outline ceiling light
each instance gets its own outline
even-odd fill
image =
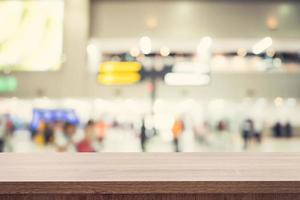
[[[151,53],[152,49],[152,44],[151,39],[147,36],[143,36],[140,40],[140,48],[142,52],[142,53],[146,55]]]
[[[273,41],[271,37],[265,37],[253,46],[252,50],[255,55],[261,54],[262,53],[266,50],[272,45]]]

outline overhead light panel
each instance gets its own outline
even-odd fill
[[[272,45],[273,41],[271,37],[266,37],[264,38],[254,45],[252,49],[253,53],[256,55],[263,53],[265,51]]]
[[[140,48],[142,53],[146,55],[151,53],[152,49],[152,44],[151,39],[147,36],[143,36],[140,40]]]

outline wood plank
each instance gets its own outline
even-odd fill
[[[176,153],[106,153],[84,154],[66,154],[53,153],[49,154],[0,154],[0,194],[69,194],[73,193],[90,194],[173,194],[184,194],[188,193],[195,194],[217,193],[221,194],[244,193],[277,194],[281,193],[292,194],[300,193],[300,153]]]
[[[36,195],[0,195],[0,200],[29,200],[27,199],[34,200],[69,200],[300,200],[300,194],[204,194],[200,195],[194,194],[142,194],[128,195],[124,194],[102,195],[85,195],[81,194],[59,195],[38,194]]]

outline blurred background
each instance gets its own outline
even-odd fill
[[[0,0],[0,152],[7,152],[160,152],[261,151],[300,151],[300,1],[293,0],[136,0]]]

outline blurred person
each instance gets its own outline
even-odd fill
[[[38,126],[37,130],[34,135],[33,138],[34,143],[38,146],[41,147],[45,145],[45,136],[46,122],[44,121],[40,121]]]
[[[41,121],[37,131],[34,137],[34,141],[37,145],[41,147],[44,146],[53,144],[54,140],[54,136],[53,127],[51,123],[47,123],[43,121]]]
[[[224,120],[220,120],[217,125],[217,129],[219,132],[223,132],[227,130],[228,128],[227,124]]]
[[[6,114],[2,116],[1,121],[2,121],[1,126],[3,131],[4,131],[2,136],[3,142],[4,140],[3,147],[2,151],[12,152],[13,150],[12,140],[14,135],[15,135],[16,129],[15,125],[9,114]]]
[[[179,143],[179,139],[182,134],[184,130],[184,123],[182,119],[178,118],[179,119],[176,119],[174,123],[172,128],[173,140],[174,145],[175,149],[175,152],[180,152]]]
[[[201,143],[205,143],[207,142],[206,139],[206,135],[208,132],[208,123],[206,122],[202,123],[199,123],[197,126],[197,124],[193,126],[193,132],[196,140]]]
[[[95,150],[93,146],[93,140],[95,135],[94,128],[94,121],[90,120],[89,120],[85,127],[84,133],[84,137],[76,146],[76,148],[78,152],[95,152]]]
[[[55,121],[53,124],[53,128],[54,136],[54,138],[56,134],[61,133],[63,132],[64,122],[62,121]]]
[[[254,133],[253,135],[256,141],[256,142],[261,143],[263,131],[264,129],[264,123],[261,121],[256,120],[254,126]]]
[[[114,128],[119,128],[120,124],[117,119],[113,119],[112,125],[110,125]]]
[[[253,121],[250,119],[245,119],[247,120],[243,121],[241,128],[242,132],[242,136],[244,143],[243,149],[244,147],[245,151],[248,147],[248,143],[252,136],[253,135],[254,127]]]
[[[143,117],[140,131],[140,136],[141,148],[144,153],[146,150],[147,135],[146,130],[145,124],[145,120]]]
[[[276,122],[272,129],[273,129],[273,136],[276,137],[281,137],[283,134],[283,128],[281,123],[280,122]]]
[[[94,121],[93,124],[93,128],[95,125],[95,129],[97,136],[97,138],[99,142],[103,142],[103,141],[105,138],[107,131],[108,127],[106,123],[102,120],[99,121],[99,122],[94,125]]]
[[[15,125],[13,121],[8,114],[6,117],[6,125],[7,133],[11,135],[13,134],[16,129]]]
[[[293,128],[290,122],[287,122],[284,127],[285,136],[288,137],[292,137],[293,135]]]
[[[54,138],[54,142],[57,148],[57,151],[62,152],[66,152],[64,151],[70,152],[74,152],[76,151],[74,139],[74,136],[77,130],[76,126],[74,124],[67,122],[63,125],[63,129],[60,131],[56,131]]]
[[[4,116],[1,116],[0,119],[0,152],[3,152],[4,150],[5,143],[6,127],[6,121]]]
[[[47,123],[45,128],[44,135],[44,139],[45,145],[52,145],[54,142],[54,128],[52,123]]]
[[[153,125],[152,131],[152,135],[155,136],[159,135],[159,130],[154,126]]]

